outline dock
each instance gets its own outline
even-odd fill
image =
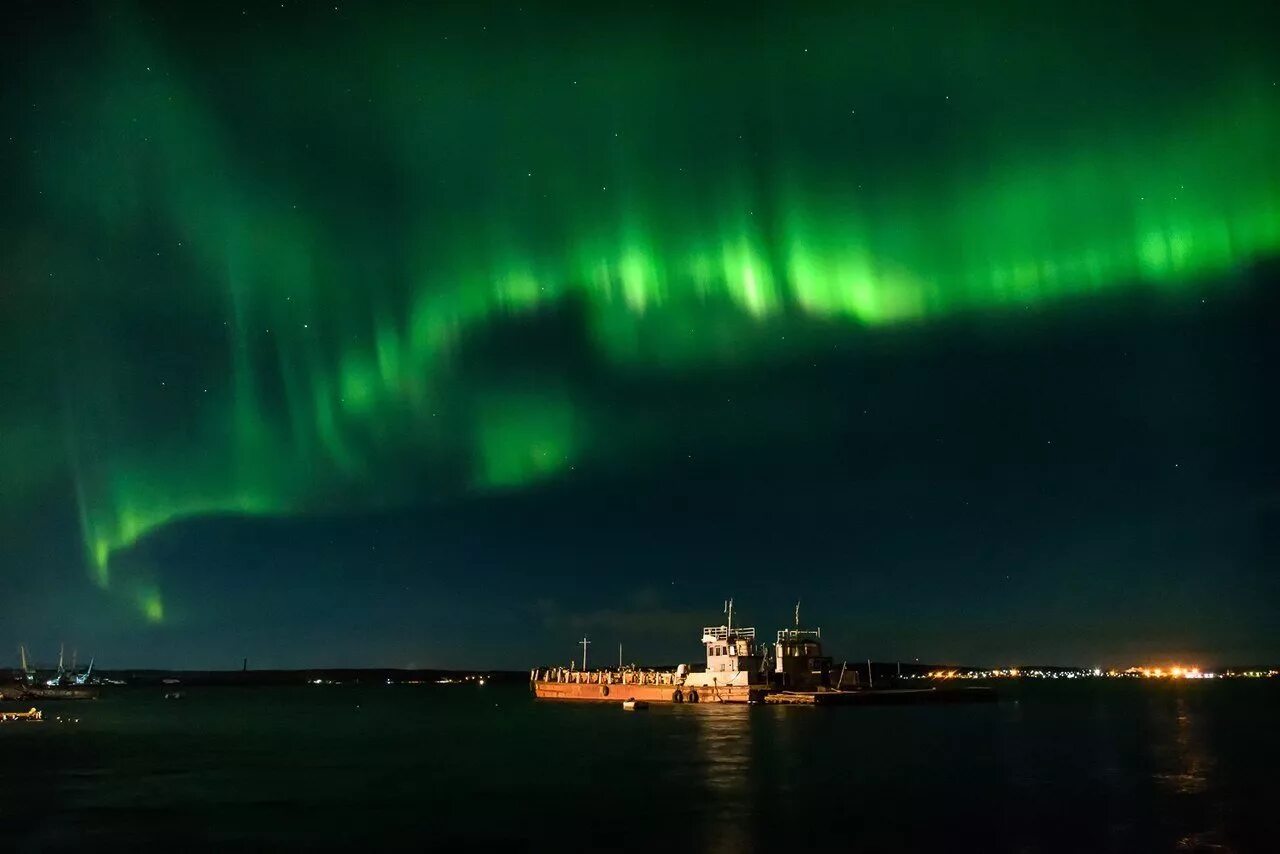
[[[807,706],[905,704],[962,702],[989,702],[997,699],[996,691],[987,687],[930,687],[926,688],[904,688],[814,691],[783,691],[768,693],[763,700],[765,704],[780,705],[803,705]]]

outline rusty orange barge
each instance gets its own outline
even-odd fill
[[[843,668],[835,678],[831,659],[822,654],[820,629],[813,631],[799,629],[798,608],[795,628],[778,631],[775,644],[757,643],[755,627],[734,627],[731,600],[726,604],[727,624],[703,628],[701,640],[705,650],[705,668],[695,671],[685,663],[668,672],[627,668],[590,670],[585,667],[587,639],[583,639],[584,667],[536,669],[530,672],[531,688],[536,698],[596,702],[644,701],[651,703],[757,703],[773,692],[788,690],[836,690],[857,686],[857,672]]]

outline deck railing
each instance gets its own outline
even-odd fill
[[[726,625],[711,627],[703,627],[703,639],[720,640],[727,640],[730,635],[730,630]],[[754,627],[739,627],[732,630],[732,635],[739,638],[754,639],[756,635],[756,631]]]
[[[679,685],[683,683],[683,676],[672,671],[613,670],[595,671],[578,671],[565,668],[552,668],[531,670],[531,681],[573,684],[626,685]]]
[[[811,630],[786,629],[777,631],[777,642],[812,639],[821,640],[821,635],[820,630]]]

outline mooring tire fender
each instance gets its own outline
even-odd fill
[[[602,684],[600,687],[600,692],[601,696],[605,697],[609,696],[609,686],[606,684]]]
[[[677,688],[673,693],[671,698],[673,703],[682,703],[684,699],[682,692]]]
[[[697,690],[692,690],[689,694],[688,700],[692,703],[699,703],[699,695]]]

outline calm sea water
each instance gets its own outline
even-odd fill
[[[475,848],[600,850],[630,848],[750,852],[817,843],[858,851],[963,850],[1024,852],[1131,851],[1280,851],[1280,684],[1268,683],[1137,684],[1113,682],[1003,686],[999,704],[821,709],[673,705],[630,714],[615,706],[534,703],[523,685],[323,686],[188,689],[182,701],[164,701],[161,689],[119,689],[92,703],[44,703],[50,713],[79,716],[79,724],[0,725],[0,850],[32,851],[134,845],[172,849]]]

